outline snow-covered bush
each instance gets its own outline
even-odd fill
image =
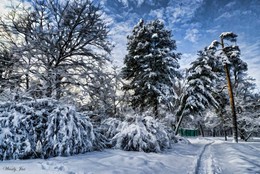
[[[169,131],[164,125],[157,120],[150,116],[144,115],[135,115],[132,117],[128,117],[124,122],[114,118],[110,118],[102,122],[103,131],[108,138],[111,138],[111,142],[113,147],[128,151],[134,151],[155,152],[159,152],[163,150],[171,147],[171,143],[175,141],[174,134]]]
[[[87,116],[75,111],[74,107],[62,104],[57,101],[48,99],[43,99],[41,100],[19,103],[13,103],[9,102],[0,104],[0,159],[16,159],[44,157],[47,158],[53,156],[66,156],[94,150],[102,146],[96,138],[95,134],[99,134],[94,132],[93,127]]]
[[[99,115],[95,114],[92,112],[84,112],[85,115],[88,115],[89,118],[92,124],[93,124],[95,139],[93,143],[93,144],[95,148],[94,150],[98,150],[106,148],[111,146],[109,139],[105,136],[100,127],[102,120],[104,120],[104,115]]]
[[[108,118],[104,120],[103,120],[101,124],[100,128],[102,132],[108,139],[112,139],[117,133],[119,133],[121,129],[123,124],[122,125],[122,121],[116,118]]]

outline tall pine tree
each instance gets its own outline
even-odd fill
[[[176,128],[175,133],[177,134],[184,115],[185,114],[189,113],[189,115],[198,116],[208,107],[213,107],[218,108],[218,103],[215,98],[216,94],[216,86],[215,86],[218,75],[220,71],[218,67],[219,63],[215,55],[215,50],[206,48],[205,47],[204,51],[199,51],[197,59],[191,63],[191,67],[188,70],[188,75],[187,80],[186,89],[181,98],[181,103],[177,112],[176,117],[178,122]],[[200,124],[198,117],[196,124]]]
[[[178,70],[179,66],[178,60],[181,54],[173,52],[176,50],[176,42],[172,38],[171,31],[165,29],[164,25],[160,20],[155,20],[145,24],[143,20],[139,20],[141,21],[135,26],[131,35],[127,37],[128,39],[128,48],[127,46],[128,53],[123,61],[125,65],[122,70],[123,79],[129,81],[123,87],[124,90],[132,92],[131,105],[134,109],[138,108],[142,111],[149,108],[153,109],[155,117],[159,117],[159,107],[164,106],[171,107],[175,98],[175,93],[173,89],[173,86],[177,79],[181,78],[181,74]]]

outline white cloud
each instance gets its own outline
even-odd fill
[[[229,20],[231,19],[236,20],[238,16],[241,16],[242,12],[243,11],[237,10],[231,10],[233,11],[228,10],[227,11],[223,13],[218,17],[214,20],[218,21],[225,20]]]
[[[128,6],[128,0],[119,0],[119,2],[121,2],[124,6]]]
[[[144,2],[144,0],[137,0],[138,7],[142,5]]]
[[[185,19],[183,18],[187,16],[185,16],[186,12],[184,11],[187,11],[183,8],[177,7],[178,8],[171,6],[167,6],[165,10],[166,18],[170,20],[169,21],[173,24],[180,22],[183,22],[181,21]]]
[[[149,16],[152,16],[150,17],[160,19],[164,21],[166,20],[164,20],[165,16],[164,14],[165,10],[164,8],[159,8],[161,9],[152,10],[150,11]]]
[[[241,51],[241,57],[248,65],[248,74],[252,77],[256,79],[256,83],[259,90],[260,92],[260,69],[259,71],[260,63],[260,49],[259,51],[260,44],[260,40],[257,40],[259,41],[253,44],[245,43],[241,43],[239,44]]]
[[[230,8],[232,8],[235,4],[236,6],[236,1],[232,1],[234,2],[231,2],[226,5],[225,6],[225,7]]]
[[[191,61],[192,63],[197,57],[197,55],[192,54],[188,53],[184,53],[184,55],[183,53],[179,62],[180,66],[181,69],[185,69],[190,68]]]
[[[181,1],[177,0],[170,0],[169,4],[168,5],[165,10],[166,10],[165,15],[166,13],[167,17],[172,24],[180,22],[181,23],[185,23],[193,17],[195,12],[201,5],[203,1],[204,0],[196,0],[198,1],[190,0],[185,0]]]
[[[218,32],[218,30],[214,29],[209,29],[205,31],[208,33],[213,34],[214,34]]]
[[[120,23],[116,23],[112,28],[110,34],[111,39],[115,47],[114,48],[112,51],[112,56],[114,64],[115,64],[118,66],[122,66],[124,58],[127,52],[126,47],[127,49],[127,34],[128,36],[131,32],[134,26],[132,25],[132,21],[128,20]]]
[[[137,7],[139,7],[146,1],[144,0],[117,0],[124,5],[126,7],[128,7],[130,3],[131,2],[132,2],[136,3]]]
[[[199,37],[199,30],[194,28],[192,29],[188,29],[186,30],[186,34],[184,39],[186,40],[190,40],[188,41],[195,43],[198,41]]]
[[[234,15],[229,12],[226,12],[222,14],[214,20],[216,20],[216,21],[224,19],[227,19],[233,17]]]

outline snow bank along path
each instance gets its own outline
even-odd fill
[[[84,174],[166,174],[201,174],[208,173],[206,174],[217,173],[230,174],[234,173],[239,174],[260,174],[260,142],[249,142],[245,143],[241,142],[237,144],[229,142],[225,142],[220,138],[195,138],[190,140],[192,144],[176,144],[173,149],[160,153],[127,152],[119,150],[115,150],[111,149],[100,152],[92,152],[80,155],[69,157],[56,157],[45,160],[41,159],[27,160],[22,160],[0,161],[0,174]]]

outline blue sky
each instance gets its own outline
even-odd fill
[[[113,57],[117,64],[122,65],[123,60],[126,53],[126,36],[131,33],[134,25],[142,18],[146,20],[151,20],[157,18],[164,21],[167,28],[168,29],[172,30],[173,37],[177,42],[177,51],[183,54],[180,63],[182,68],[187,68],[191,62],[196,58],[197,51],[202,49],[210,44],[214,40],[219,40],[219,35],[223,32],[232,31],[238,35],[237,43],[240,47],[241,51],[241,58],[248,63],[248,71],[249,75],[256,79],[259,91],[260,91],[260,0],[101,0],[104,9],[111,23],[111,36],[115,44],[115,48],[113,52]]]
[[[117,65],[122,66],[124,57],[126,53],[126,36],[130,34],[133,27],[139,20],[141,18],[148,20],[152,20],[157,18],[165,22],[167,29],[172,30],[173,37],[177,42],[177,52],[182,53],[182,59],[180,60],[181,68],[187,68],[191,62],[196,58],[197,51],[202,49],[210,44],[214,40],[218,40],[219,36],[222,32],[231,31],[239,35],[237,43],[240,47],[241,51],[241,58],[248,63],[248,74],[255,78],[260,93],[260,7],[260,0],[95,0],[103,6],[106,15],[105,20],[110,23],[111,30],[110,35],[115,45],[112,56],[114,61]],[[4,13],[6,9],[4,5],[11,1],[7,0],[1,0],[0,9],[0,13]]]

